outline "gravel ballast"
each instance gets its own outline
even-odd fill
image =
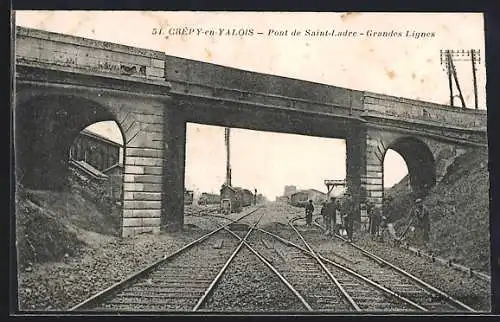
[[[301,303],[287,287],[281,282],[277,276],[248,249],[244,247],[227,269],[220,282],[205,306],[201,311],[246,312],[297,312],[306,311],[304,307]]]
[[[356,240],[356,244],[395,265],[405,270],[426,282],[439,289],[479,311],[491,312],[491,287],[490,283],[468,276],[464,273],[438,263],[434,263],[422,257],[419,257],[402,249],[383,243],[373,241],[366,235]]]
[[[42,264],[35,264],[28,269],[22,270],[18,273],[18,297],[19,309],[25,311],[36,310],[65,311],[91,296],[116,283],[132,273],[146,266],[197,238],[206,231],[198,230],[187,230],[177,233],[162,233],[158,235],[147,234],[125,239],[111,238],[99,245],[85,248],[75,257],[67,257],[63,262],[50,262]]]
[[[124,239],[88,232],[85,239],[95,241],[72,255],[58,262],[36,263],[20,269],[18,295],[20,309],[26,311],[65,311],[77,304],[139,270],[217,227],[217,219],[194,216],[185,216],[185,231],[173,233],[146,234]],[[306,312],[305,307],[272,271],[244,246],[225,273],[202,311],[219,312]],[[369,237],[355,233],[356,243],[420,278],[430,284],[480,311],[490,311],[491,294],[489,285],[483,281],[472,278],[463,273],[416,256],[404,250],[382,243],[372,241]],[[301,244],[287,223],[290,218],[303,214],[303,209],[293,207],[283,204],[271,204],[263,209],[262,228],[270,230],[285,238]],[[272,240],[259,232],[254,232],[248,240],[258,249],[262,249],[278,264],[278,257],[272,256],[274,250],[266,249],[260,239],[268,239],[268,244],[273,245]],[[315,227],[305,228],[303,220],[297,221],[300,231],[305,231],[312,244],[318,243],[326,238]],[[249,224],[261,215],[256,214],[245,221]],[[245,231],[237,231],[238,235],[243,236]],[[242,216],[231,214],[228,218]]]

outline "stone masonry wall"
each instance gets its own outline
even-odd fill
[[[164,54],[159,52],[83,38],[37,30],[17,27],[16,32],[16,63],[34,63],[54,67],[64,67],[84,72],[93,72],[119,75],[154,80],[164,80]]]
[[[123,225],[122,236],[130,236],[138,233],[149,232],[159,233],[160,228],[162,211],[163,161],[164,157],[163,120],[163,108],[150,108],[148,114],[136,110],[122,121],[122,127],[125,131],[125,136],[127,140],[124,152],[125,156],[124,165],[124,178]]]

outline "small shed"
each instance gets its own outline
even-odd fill
[[[241,188],[235,188],[230,186],[226,184],[223,184],[220,191],[221,199],[221,200],[225,199],[229,199],[231,203],[231,211],[234,212],[239,212],[241,208],[242,202],[241,198],[242,196],[241,192]]]
[[[297,191],[299,192],[293,193],[290,197],[290,203],[295,206],[305,206],[309,198],[309,194],[308,191]]]

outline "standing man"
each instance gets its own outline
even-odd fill
[[[341,204],[339,200],[337,200],[333,203],[335,204],[334,209],[335,216],[334,219],[334,230],[335,234],[341,235],[342,227],[343,227],[342,223]]]
[[[342,205],[340,199],[337,199],[335,203],[335,215],[336,233],[340,236],[342,236],[343,223],[342,214]]]
[[[309,228],[311,226],[312,220],[312,216],[314,211],[314,207],[312,201],[310,199],[305,208],[306,222],[306,224]]]
[[[354,204],[351,195],[349,191],[347,191],[344,195],[344,200],[342,204],[342,215],[344,223],[345,228],[347,233],[347,238],[351,243],[352,241],[353,234],[354,208]]]
[[[392,197],[388,196],[383,199],[382,209],[379,212],[378,227],[378,231],[377,235],[378,235],[380,241],[384,241],[384,236],[388,233],[393,239],[396,238],[394,228],[392,222],[391,215],[391,209]]]
[[[425,243],[429,243],[430,225],[429,212],[428,210],[423,204],[421,199],[417,199],[415,202],[415,207],[413,215],[417,222],[418,226],[422,233],[422,238]]]
[[[336,232],[336,206],[335,197],[331,197],[329,203],[328,203],[325,211],[328,224],[327,225],[327,230],[326,234],[328,235],[332,235],[333,236]]]
[[[372,201],[368,200],[367,199],[366,204],[367,215],[369,219],[369,230],[372,237],[376,235],[377,227],[378,227],[377,208],[376,210]]]
[[[325,226],[326,230],[325,231],[325,235],[328,231],[328,219],[326,209],[327,211],[327,204],[328,204],[326,200],[325,199],[322,203],[322,207],[320,211],[320,213],[323,219],[323,223]]]

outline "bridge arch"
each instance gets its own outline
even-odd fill
[[[16,105],[14,118],[15,136],[16,172],[18,179],[24,186],[35,189],[63,190],[66,186],[69,166],[68,159],[70,148],[78,134],[89,125],[103,121],[115,121],[121,132],[125,142],[125,133],[116,113],[102,104],[93,100],[75,95],[43,94],[32,96],[27,100],[22,94]]]
[[[407,165],[411,188],[415,196],[424,196],[436,183],[436,162],[433,153],[426,143],[416,137],[406,136],[397,139],[394,141],[385,149],[382,161],[384,160],[388,150],[392,150],[398,153],[403,158]]]

